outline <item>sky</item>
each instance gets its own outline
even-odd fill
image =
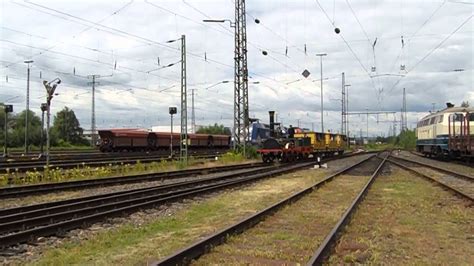
[[[349,112],[393,112],[369,116],[369,136],[388,136],[395,121],[399,122],[403,88],[406,88],[408,127],[413,128],[418,120],[432,111],[444,108],[446,101],[459,106],[463,100],[474,104],[473,71],[473,21],[474,1],[376,0],[345,1],[337,0],[255,0],[246,2],[247,24],[250,116],[268,123],[268,110],[275,110],[279,121],[286,125],[294,125],[317,130],[321,130],[321,70],[319,53],[327,53],[322,59],[323,73],[324,128],[336,132],[341,130],[341,77],[344,72],[349,95]],[[95,96],[97,129],[105,128],[169,126],[168,106],[180,106],[181,52],[181,36],[186,35],[186,69],[188,97],[188,129],[191,122],[191,97],[194,90],[196,125],[221,124],[231,127],[233,122],[234,35],[229,23],[203,23],[204,19],[234,19],[234,0],[100,1],[0,1],[0,102],[13,104],[15,113],[26,109],[27,65],[24,60],[34,60],[30,65],[30,109],[40,116],[40,104],[46,100],[42,80],[62,79],[52,102],[52,114],[67,106],[74,110],[82,127],[89,130],[91,123],[92,75],[98,75]],[[349,115],[351,134],[366,134],[367,115]],[[307,79],[302,76],[303,70],[311,72]],[[335,33],[335,27],[340,28],[340,34]]]

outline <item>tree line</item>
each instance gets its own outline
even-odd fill
[[[80,127],[80,124],[73,110],[66,107],[54,115],[52,125],[50,129],[50,140],[51,146],[76,146],[89,145],[89,141],[83,136],[83,128]],[[24,146],[25,136],[25,125],[26,109],[19,113],[8,113],[8,147],[20,147]],[[29,145],[37,146],[41,146],[41,117],[30,110],[28,115],[29,125]],[[3,104],[0,104],[0,146],[4,146],[5,126],[5,114]],[[43,142],[46,146],[46,112],[44,113],[44,123]]]

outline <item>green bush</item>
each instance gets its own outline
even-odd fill
[[[258,158],[257,148],[253,146],[249,145],[247,145],[245,151],[247,160],[248,159],[254,159]],[[234,153],[241,154],[243,158],[243,146],[239,146],[232,152]]]

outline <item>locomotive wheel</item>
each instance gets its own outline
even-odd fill
[[[271,155],[269,155],[268,160],[269,163],[273,163],[275,159],[275,156]]]
[[[262,154],[262,160],[264,163],[268,163],[269,161],[268,155],[264,154]]]
[[[295,154],[294,153],[290,153],[288,157],[289,161],[290,162],[291,162],[295,161]]]

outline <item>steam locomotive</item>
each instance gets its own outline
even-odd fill
[[[274,111],[269,111],[270,125],[270,137],[262,142],[261,148],[256,151],[261,155],[263,162],[269,163],[274,161],[287,162],[309,158],[310,156],[317,157],[324,157],[338,155],[342,155],[347,147],[348,138],[344,135],[340,134],[313,132],[305,132],[298,128],[290,127],[286,136],[275,130]]]

